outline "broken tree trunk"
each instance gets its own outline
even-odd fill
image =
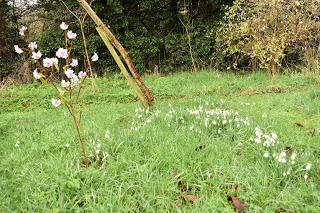
[[[114,46],[118,51],[119,52],[126,63],[129,70],[132,76],[135,80],[144,95],[147,100],[148,106],[151,106],[154,102],[154,97],[151,92],[146,86],[137,72],[128,54],[128,53],[107,27],[92,9],[90,5],[85,1],[87,0],[77,0],[79,4],[83,7],[91,18],[95,23],[97,25],[98,33],[100,30],[99,34],[103,34]],[[137,94],[139,98],[139,94],[137,93]]]
[[[108,39],[103,30],[101,27],[97,27],[96,29],[107,47],[109,51],[113,57],[117,64],[120,69],[121,72],[127,80],[128,82],[136,93],[140,101],[141,101],[145,108],[149,107],[148,102],[135,81],[128,72],[125,66],[118,55],[116,51],[109,40]]]

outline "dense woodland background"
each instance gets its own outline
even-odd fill
[[[317,0],[299,0],[295,1],[283,0],[259,0],[184,0],[97,0],[92,2],[92,7],[129,52],[140,74],[158,72],[164,74],[182,70],[196,70],[214,68],[223,71],[251,72],[261,68],[271,74],[281,71],[317,71],[319,54],[320,4]],[[73,31],[81,35],[79,23],[60,1],[39,0],[37,5],[21,7],[14,7],[15,1],[0,0],[0,80],[11,74],[25,72],[25,59],[19,58],[14,52],[13,45],[23,43],[19,37],[18,30],[21,25],[26,25],[37,42],[41,52],[46,55],[53,55],[57,48],[63,45],[62,33],[59,29],[59,24],[63,21],[68,23]],[[88,40],[90,54],[95,51],[99,53],[100,58],[99,63],[95,68],[99,76],[116,72],[117,68],[95,29],[94,23],[87,16],[84,23],[84,30]],[[82,19],[84,14],[76,0],[65,0],[66,6]],[[81,36],[77,40],[75,57],[81,58],[83,54]]]

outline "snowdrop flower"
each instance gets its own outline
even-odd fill
[[[41,75],[37,70],[36,68],[33,73],[33,77],[36,79],[40,79],[41,77]]]
[[[70,79],[73,78],[74,72],[72,69],[68,69],[65,71],[65,75]]]
[[[255,138],[254,141],[259,144],[260,142],[261,144],[261,139],[259,138]]]
[[[18,45],[14,45],[15,52],[19,54],[20,54],[24,52]]]
[[[77,35],[78,34],[71,32],[73,31],[68,31],[67,33],[67,37],[70,39],[75,39]]]
[[[42,56],[41,52],[39,51],[37,52],[32,52],[32,58],[36,60],[40,59]]]
[[[288,171],[283,173],[283,176],[287,176],[290,175],[290,168]]]
[[[110,136],[110,131],[108,130],[106,130],[105,134],[105,138],[108,139],[112,138]]]
[[[294,151],[291,156],[291,160],[294,161],[296,158],[297,155]]]
[[[64,22],[63,22],[60,24],[60,28],[63,30],[67,30],[68,29],[68,25]]]
[[[257,127],[255,128],[256,136],[261,136],[262,134],[262,130],[259,128]]]
[[[19,34],[22,36],[26,35],[25,34],[28,29],[27,27],[23,26],[19,29]]]
[[[38,47],[36,42],[30,42],[28,46],[33,52],[36,48],[37,50],[37,46]]]
[[[18,148],[20,144],[20,141],[16,141],[15,147]]]
[[[74,67],[78,66],[78,60],[76,59],[72,59],[72,63],[70,64],[73,68]]]
[[[271,133],[271,137],[274,139],[277,139],[278,137],[276,133]]]
[[[94,54],[91,59],[93,62],[96,62],[99,58],[96,52],[94,52]]]
[[[308,174],[305,174],[304,177],[304,179],[308,179]]]
[[[61,86],[64,88],[66,88],[70,87],[70,82],[68,81],[62,80],[61,82]]]
[[[51,101],[53,106],[56,107],[60,106],[61,104],[61,100],[57,99],[52,99],[52,101]]]
[[[61,48],[60,47],[56,53],[56,56],[59,58],[64,58],[64,59],[68,58],[68,53],[67,49]]]
[[[87,73],[82,71],[81,70],[78,74],[79,78],[82,79],[86,77],[87,75]]]
[[[306,170],[309,171],[311,169],[312,165],[313,164],[309,163],[306,165]]]
[[[286,163],[286,158],[285,160],[286,155],[285,151],[282,151],[279,155],[274,158],[277,160],[278,160],[278,162],[282,163]]]
[[[266,158],[268,158],[270,156],[269,152],[265,152],[263,156]]]

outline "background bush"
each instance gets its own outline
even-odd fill
[[[317,70],[319,53],[320,5],[319,1],[309,0],[300,0],[296,1],[280,0],[271,1],[265,0],[258,1],[250,0],[188,0],[184,1],[172,0],[140,0],[136,1],[112,0],[97,0],[93,2],[92,7],[129,52],[140,73],[151,73],[157,70],[161,73],[169,73],[181,70],[191,70],[192,64],[190,53],[191,47],[196,66],[201,69],[214,67],[223,70],[235,69],[251,71],[262,68],[274,75],[280,68],[299,68],[311,70]],[[64,21],[70,24],[70,29],[80,35],[80,27],[74,16],[70,14],[60,1],[39,0],[37,5],[17,10],[7,5],[7,1],[1,1],[2,6],[1,19],[5,24],[1,26],[0,40],[1,46],[5,46],[6,51],[4,60],[1,52],[0,72],[3,76],[15,71],[14,66],[19,67],[21,62],[16,63],[16,56],[13,51],[12,44],[19,44],[17,29],[22,24],[28,25],[41,50],[45,55],[52,56],[57,48],[63,45],[61,37],[63,32],[58,29],[60,23]],[[118,72],[118,68],[98,35],[93,22],[87,16],[84,26],[89,45],[89,53],[98,52],[100,57],[95,71],[100,76]],[[72,11],[79,15],[84,13],[75,0],[65,0],[65,2]],[[75,50],[73,57],[81,59],[83,52],[81,37],[79,36],[75,44]],[[8,65],[12,69],[7,69]]]
[[[296,65],[307,61],[312,57],[318,57],[318,54],[308,55],[307,53],[311,51],[317,53],[313,50],[318,50],[319,45],[320,5],[320,1],[308,0],[293,1],[287,0],[262,0],[258,1],[254,0],[236,0],[232,6],[227,11],[224,18],[224,22],[217,34],[217,44],[221,51],[220,59],[222,63],[235,68],[242,68],[254,70],[257,68],[264,68],[274,75],[280,67],[288,65]]]

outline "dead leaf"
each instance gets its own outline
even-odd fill
[[[284,90],[282,88],[274,85],[270,85],[272,86],[267,87],[267,92],[270,93],[280,93]]]
[[[181,202],[177,202],[174,204],[178,207],[182,206],[182,203]]]
[[[189,201],[193,203],[197,203],[196,202],[198,198],[194,195],[182,195],[183,198],[187,201]]]
[[[236,191],[240,188],[240,185],[238,184],[232,184],[232,189]]]
[[[178,185],[180,191],[183,192],[187,191],[187,187],[183,182],[181,176],[175,171],[173,171],[171,175],[176,178]]]
[[[179,176],[177,172],[178,171],[173,171],[171,174],[173,177],[178,178]]]
[[[288,146],[286,146],[285,149],[286,153],[290,156],[292,155],[294,151],[292,147]]]
[[[317,131],[315,128],[313,128],[308,131],[310,135],[311,133],[311,136],[315,136]]]
[[[194,150],[199,151],[203,149],[206,148],[206,144],[201,144],[203,145],[200,145]]]
[[[292,211],[284,208],[280,208],[276,210],[276,213],[294,213]]]
[[[304,124],[301,122],[295,122],[295,126],[296,125],[299,127],[304,127]]]
[[[238,213],[242,213],[244,211],[245,207],[245,206],[237,197],[233,196],[229,196],[228,199],[229,202],[234,206]]]
[[[22,101],[21,104],[23,107],[28,107],[29,106],[29,102],[27,101]]]

